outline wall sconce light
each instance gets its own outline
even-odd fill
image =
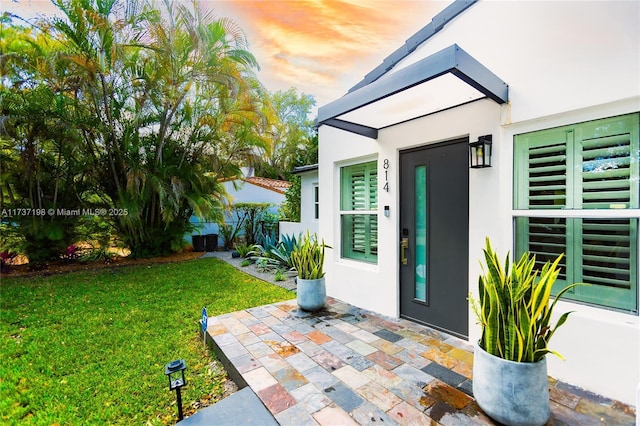
[[[470,168],[482,168],[491,167],[492,147],[492,135],[487,135],[483,136],[479,136],[478,141],[469,144],[470,154]]]
[[[180,360],[175,360],[171,362],[165,366],[165,375],[167,375],[169,380],[169,391],[176,389],[177,403],[178,409],[178,413],[179,421],[183,419],[182,405],[181,394],[181,389],[186,383],[184,372],[186,369],[186,363],[184,359]]]

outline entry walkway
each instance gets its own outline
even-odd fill
[[[472,348],[467,342],[408,321],[391,319],[370,313],[330,298],[326,309],[314,314],[298,311],[295,300],[240,311],[209,319],[207,337],[232,378],[241,387],[248,385],[280,425],[459,425],[494,424],[479,408],[472,397]],[[635,425],[635,408],[585,391],[550,378],[550,389],[552,417],[548,425]]]

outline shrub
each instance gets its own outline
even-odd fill
[[[279,215],[284,220],[294,222],[300,222],[301,206],[301,180],[299,175],[291,175],[289,178],[290,185],[285,194],[285,202],[282,203],[279,209]]]

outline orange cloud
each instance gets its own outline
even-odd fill
[[[446,6],[450,1],[432,0],[200,0],[201,6],[214,12],[217,17],[229,17],[240,25],[248,36],[251,51],[259,61],[261,68],[258,76],[265,86],[271,90],[287,89],[293,86],[306,93],[314,95],[320,106],[332,101],[341,96],[413,34],[429,22],[435,14]],[[50,0],[0,0],[0,8],[27,17],[42,13],[49,14],[57,13]],[[192,0],[178,0],[190,4]]]
[[[315,95],[319,105],[332,101],[343,94],[415,32],[428,23],[435,14],[444,7],[445,3],[429,1],[381,0],[268,0],[233,0],[213,3],[214,9],[219,16],[228,16],[236,20],[247,33],[252,49],[262,68],[259,77],[270,90],[285,89],[292,86],[298,87],[301,91]]]

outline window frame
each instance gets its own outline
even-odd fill
[[[341,247],[340,256],[343,259],[376,264],[378,260],[378,241],[377,237],[378,223],[378,161],[377,159],[340,166],[339,171],[340,192],[339,197],[339,219]],[[363,181],[364,189],[364,208],[353,207],[353,196],[351,180],[355,173],[364,173]],[[345,228],[356,225],[352,222],[358,216],[362,216],[361,226],[366,229],[361,233],[363,251],[354,250],[354,238],[349,236],[346,232],[354,230]]]
[[[573,302],[586,304],[609,310],[638,314],[639,308],[638,294],[640,261],[638,259],[639,246],[640,186],[638,182],[639,168],[639,142],[640,113],[632,113],[619,116],[604,118],[553,128],[513,135],[513,222],[514,252],[517,256],[530,248],[530,231],[528,218],[564,219],[566,223],[564,234],[564,249],[567,264],[566,280],[559,279],[553,290],[554,295],[567,284],[583,279],[583,248],[582,241],[584,237],[583,225],[584,221],[603,220],[629,220],[630,256],[629,274],[630,288],[623,290],[630,298],[622,303],[622,296],[615,297],[619,289],[603,285],[579,286],[565,296]],[[583,162],[583,157],[585,141],[590,140],[586,135],[595,134],[597,128],[613,128],[619,124],[630,133],[629,202],[623,209],[621,205],[612,203],[608,208],[582,204],[586,198],[582,185],[584,176],[590,172],[585,166],[588,160]],[[528,198],[533,187],[530,182],[531,170],[529,166],[529,148],[537,143],[535,139],[551,138],[557,136],[561,131],[566,133],[566,154],[565,161],[566,169],[565,200],[563,205],[554,204],[553,199],[558,197],[551,196],[549,204],[539,208],[532,204]],[[527,226],[518,227],[517,221],[527,221]]]
[[[313,203],[314,209],[314,220],[317,221],[319,220],[319,204],[320,206],[319,197],[319,184],[316,182],[312,184]]]

